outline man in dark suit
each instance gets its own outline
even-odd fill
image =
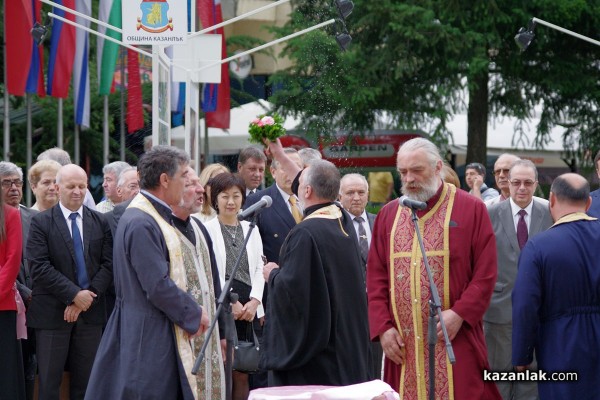
[[[21,168],[10,162],[2,161],[0,164],[0,178],[3,195],[2,197],[6,205],[17,208],[20,212],[22,228],[22,236],[23,242],[21,264],[17,280],[17,288],[25,304],[28,305],[31,299],[31,295],[32,281],[29,266],[26,260],[26,246],[31,220],[37,211],[25,207],[20,204],[22,199],[23,175]],[[22,349],[27,399],[32,400],[37,366],[35,354],[35,343],[33,330],[29,327],[28,332],[28,339],[21,339],[21,345]]]
[[[257,192],[259,186],[263,183],[266,162],[266,157],[263,151],[257,147],[253,146],[249,146],[241,150],[239,154],[237,167],[238,173],[242,178],[246,186],[246,197]]]
[[[280,250],[289,232],[302,218],[302,212],[297,203],[297,198],[292,192],[291,187],[294,176],[288,176],[277,161],[273,159],[270,171],[276,182],[267,188],[257,192],[247,198],[243,208],[247,208],[259,201],[263,196],[268,195],[274,200],[271,206],[262,210],[258,215],[257,222],[263,245],[263,252],[268,262],[278,263]],[[251,389],[268,386],[266,373],[261,372],[251,376],[250,383]],[[296,150],[292,148],[283,148],[286,154],[299,168],[303,168],[303,162]],[[261,318],[260,324],[255,324],[255,331],[260,340],[262,339],[262,324],[265,318]],[[263,294],[263,304],[265,309],[268,301],[268,296],[265,284],[265,290]]]
[[[340,203],[349,214],[352,219],[361,252],[362,264],[364,268],[363,273],[366,273],[368,252],[372,236],[372,230],[376,215],[371,213],[366,212],[365,208],[369,199],[369,191],[368,182],[363,175],[355,173],[345,175],[341,178],[339,196]],[[371,342],[372,367],[370,379],[381,379],[381,375],[383,352],[380,342]]]
[[[590,192],[590,196],[592,200],[592,203],[587,212],[588,215],[593,217],[600,218],[600,189]],[[600,179],[600,151],[594,156],[594,164],[596,173]]]
[[[297,197],[292,193],[291,186],[294,177],[288,177],[275,159],[273,161],[270,170],[275,182],[267,188],[259,191],[247,198],[244,205],[244,209],[248,208],[260,200],[263,196],[267,195],[271,197],[273,201],[271,206],[262,210],[258,215],[257,220],[257,224],[263,243],[263,252],[268,261],[277,263],[279,260],[279,251],[288,233],[297,224],[296,218],[301,219],[301,210],[297,204]],[[285,148],[284,151],[301,169],[303,164],[301,159],[296,150],[292,148]],[[297,211],[293,211],[292,206],[292,202],[295,206]],[[300,215],[295,217],[293,214],[298,212]]]
[[[498,274],[490,305],[484,316],[484,330],[488,351],[488,356],[491,369],[495,371],[505,371],[512,370],[512,304],[511,297],[517,274],[517,265],[521,251],[528,239],[550,227],[553,224],[547,201],[533,196],[537,185],[537,171],[535,166],[530,160],[518,160],[513,163],[508,175],[510,187],[510,199],[487,207],[495,234],[498,259]],[[506,382],[496,384],[504,400],[512,399],[516,400],[537,399],[537,388],[535,383],[517,382]]]
[[[56,178],[59,194],[59,203],[50,209],[36,215],[32,219],[27,246],[27,255],[30,265],[33,281],[32,299],[27,314],[28,325],[36,330],[39,383],[39,399],[58,399],[63,370],[67,364],[70,372],[70,399],[83,399],[106,318],[105,299],[104,294],[112,279],[112,238],[109,226],[102,215],[83,206],[87,188],[87,175],[83,169],[73,163],[60,168]]]

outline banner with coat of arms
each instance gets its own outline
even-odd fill
[[[186,0],[124,0],[122,3],[122,16],[123,42],[130,44],[157,45],[168,45],[185,43],[187,32],[187,14],[188,12]]]

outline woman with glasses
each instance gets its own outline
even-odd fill
[[[17,299],[22,303],[17,295],[16,280],[20,266],[22,250],[22,229],[18,210],[3,203],[3,194],[0,190],[0,348],[2,352],[2,360],[0,364],[0,397],[8,399],[25,399],[25,385],[20,345],[17,332],[18,328],[17,315],[18,306]],[[24,321],[21,322],[20,333],[26,332]]]
[[[44,211],[56,205],[58,201],[58,189],[56,183],[56,175],[61,166],[58,162],[50,160],[41,160],[36,163],[29,169],[28,176],[30,187],[36,199],[35,203],[31,208],[38,211]]]
[[[249,229],[249,221],[238,221],[238,214],[245,200],[246,187],[243,180],[239,175],[230,173],[222,173],[212,178],[211,195],[211,202],[218,216],[205,224],[211,237],[222,286],[232,273],[237,257],[242,253],[241,262],[232,282],[232,292],[239,294],[239,301],[232,305],[238,339],[245,341],[255,319],[260,318],[264,315],[262,300],[265,283],[262,275],[263,267],[263,249],[262,242],[258,229],[254,229],[244,252],[242,252],[245,237]],[[247,399],[249,392],[248,374],[233,370],[233,400]]]

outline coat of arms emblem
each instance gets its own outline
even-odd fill
[[[142,13],[142,16],[137,18],[137,30],[143,29],[144,30],[151,33],[160,33],[169,30],[173,31],[173,25],[172,18],[168,17],[169,3],[165,0],[143,0],[140,5],[140,9]]]

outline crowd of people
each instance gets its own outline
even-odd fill
[[[58,399],[67,391],[71,399],[225,399],[231,383],[231,399],[247,399],[251,390],[271,386],[331,385],[344,386],[382,378],[404,399],[427,399],[433,381],[436,399],[591,399],[597,397],[593,386],[600,377],[600,305],[600,272],[597,247],[588,245],[600,237],[600,191],[590,192],[590,185],[580,174],[568,173],[554,180],[548,200],[534,196],[539,182],[535,164],[508,153],[497,158],[493,170],[497,190],[485,185],[486,167],[475,162],[466,166],[464,190],[432,141],[418,137],[403,144],[396,155],[402,194],[413,202],[390,201],[394,185],[387,175],[341,174],[336,166],[311,149],[282,148],[280,141],[265,142],[265,151],[252,146],[241,151],[236,174],[221,164],[207,165],[198,177],[185,151],[158,145],[142,155],[135,167],[119,160],[103,167],[104,200],[94,205],[85,170],[71,162],[68,154],[57,147],[41,153],[26,175],[36,201],[31,209],[22,205],[24,173],[11,162],[0,161],[0,346],[4,352],[0,370],[0,399]],[[226,371],[231,336],[245,341],[255,335],[260,344],[260,362],[256,373],[243,370]],[[485,380],[486,372],[522,373],[526,371],[574,372],[576,380]],[[229,280],[234,294],[230,312],[220,314],[212,336],[206,332],[215,315],[223,289]],[[430,328],[430,278],[439,292],[441,311]],[[375,214],[368,211],[370,182],[380,185],[374,201],[381,209]],[[240,221],[240,213],[264,201],[269,196],[268,207]],[[449,362],[442,323],[452,346],[457,362]],[[203,345],[207,348],[197,373],[191,373]],[[268,166],[274,183],[261,189]],[[435,344],[428,345],[428,331],[437,335]],[[593,161],[600,176],[600,152]],[[430,376],[430,348],[435,376]]]

